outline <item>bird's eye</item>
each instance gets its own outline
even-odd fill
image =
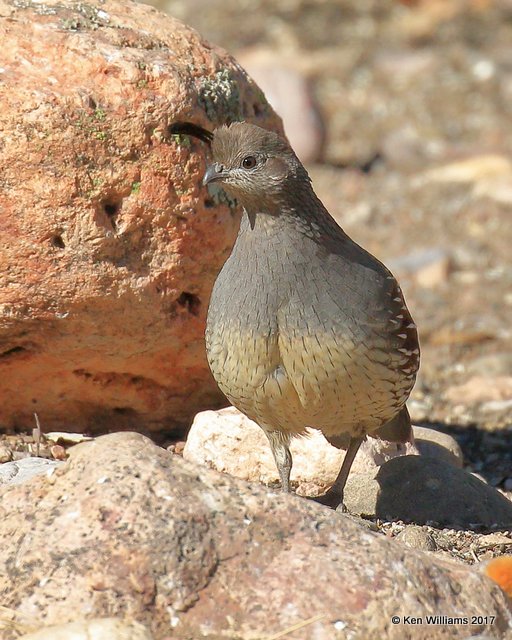
[[[254,168],[257,164],[257,160],[256,157],[251,155],[252,156],[247,156],[243,159],[242,163],[242,167],[245,169],[250,169]]]

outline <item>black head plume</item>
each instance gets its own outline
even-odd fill
[[[210,145],[213,139],[213,133],[205,129],[200,126],[190,122],[177,122],[170,125],[169,130],[169,134],[180,134],[194,137]]]

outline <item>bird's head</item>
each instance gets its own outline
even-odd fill
[[[208,166],[202,184],[219,183],[244,206],[265,205],[266,201],[276,202],[288,183],[299,177],[307,176],[306,172],[287,142],[275,133],[247,123],[234,123],[229,126],[223,126],[216,129],[213,134],[212,147],[213,162]]]

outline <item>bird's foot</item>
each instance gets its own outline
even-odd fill
[[[329,507],[339,512],[347,512],[345,505],[343,503],[343,494],[338,491],[331,488],[324,494],[320,496],[310,497],[314,501]]]

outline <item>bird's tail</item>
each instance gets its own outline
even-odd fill
[[[371,432],[369,435],[384,440],[391,442],[398,443],[413,442],[413,435],[410,416],[406,406],[404,406],[398,414],[391,420],[376,430]]]

